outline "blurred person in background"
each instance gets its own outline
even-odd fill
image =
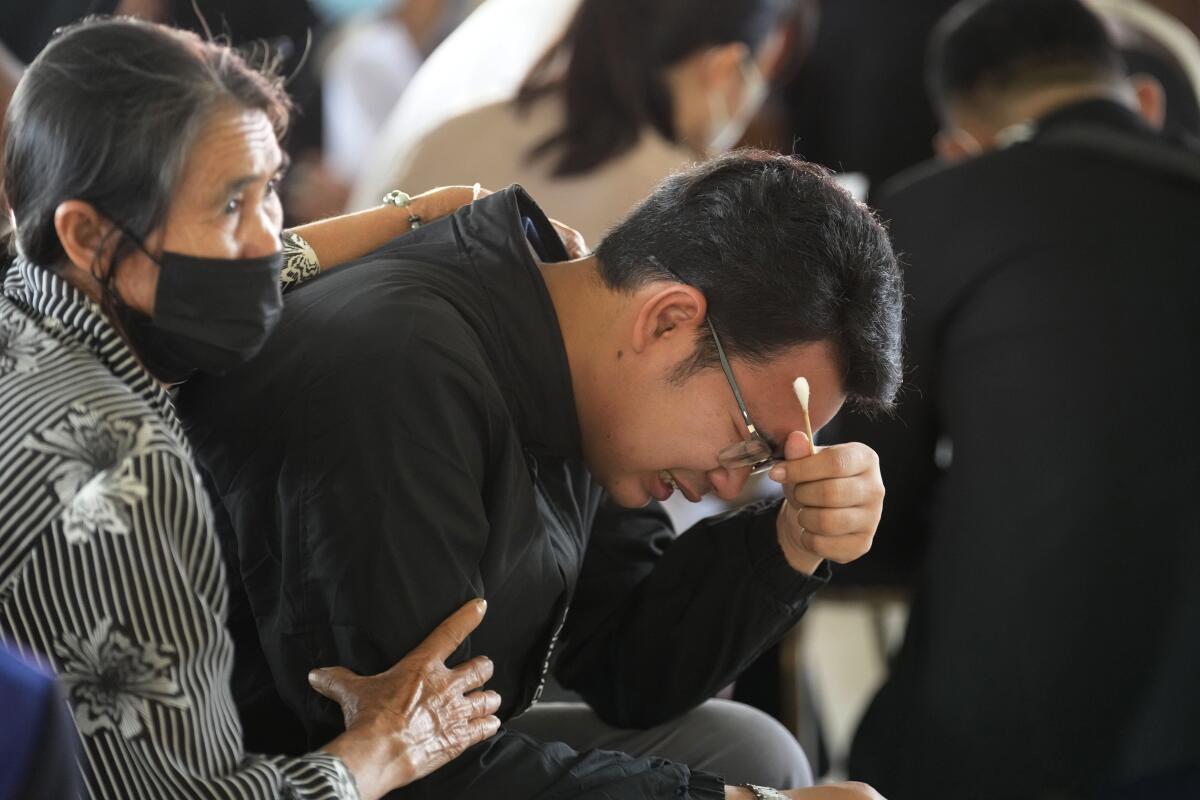
[[[931,49],[928,83],[942,124],[937,142],[944,161],[900,176],[881,190],[879,209],[905,262],[909,380],[895,420],[841,419],[840,435],[876,446],[890,488],[880,530],[889,538],[928,537],[905,639],[887,680],[861,722],[850,757],[850,776],[871,782],[891,799],[1179,798],[1200,796],[1200,582],[1200,532],[1194,500],[1200,433],[1191,405],[1200,385],[1197,254],[1200,250],[1200,152],[1185,140],[1161,135],[1162,94],[1151,81],[1131,79],[1102,23],[1077,0],[970,0],[954,8],[937,27]]]
[[[482,106],[513,99],[536,61],[563,35],[581,0],[485,0],[436,48],[414,76],[371,147],[348,207],[351,211],[369,207],[378,201],[379,183],[372,178],[375,172],[392,170],[419,141],[447,120]]]
[[[1167,132],[1180,131],[1200,137],[1200,40],[1183,22],[1160,8],[1159,4],[1138,0],[1088,0],[1088,4],[1105,22],[1115,43],[1119,48],[1130,74],[1151,77],[1161,85],[1166,105],[1161,127]]]
[[[322,150],[308,152],[294,165],[288,187],[289,206],[296,221],[318,219],[340,213],[346,206],[352,182],[361,169],[363,158],[424,58],[461,16],[463,0],[311,0],[324,21],[323,42],[316,57],[321,88]]]
[[[352,205],[396,186],[443,185],[461,174],[497,187],[519,182],[553,218],[566,219],[590,241],[595,241],[666,175],[696,159],[734,147],[768,94],[768,82],[784,55],[784,23],[796,9],[794,0],[687,0],[671,3],[642,3],[635,0],[583,0],[562,39],[545,53],[526,77],[517,96],[466,111],[437,127],[391,164],[374,161],[357,188]]]
[[[324,141],[325,161],[333,176],[348,187],[357,173],[364,154],[404,90],[443,30],[449,9],[458,5],[447,0],[381,0],[345,3],[340,0],[312,0],[330,22],[337,24],[322,65]]]
[[[938,125],[924,89],[925,44],[930,30],[955,0],[837,0],[823,3],[814,43],[803,68],[779,93],[789,110],[793,139],[789,144],[794,152],[839,172],[860,173],[871,187],[933,155],[930,143]]]
[[[779,92],[790,113],[793,151],[839,172],[860,174],[869,193],[893,176],[936,155],[931,144],[940,124],[925,88],[926,42],[935,24],[956,0],[840,0],[823,5],[813,47],[802,69]],[[1166,126],[1193,130],[1200,63],[1194,31],[1200,22],[1200,4],[1190,0],[1093,0],[1093,5],[1121,31],[1117,41],[1132,71],[1154,75],[1171,99]],[[909,554],[885,552],[851,570],[864,582],[891,581],[905,573],[889,570],[884,562],[907,558]],[[887,542],[884,547],[900,546],[900,542]]]
[[[455,187],[415,198],[406,209],[386,207],[284,233],[276,188],[284,160],[278,144],[290,109],[280,81],[268,69],[258,72],[228,48],[177,30],[130,19],[91,19],[63,30],[25,70],[7,112],[4,129],[4,197],[13,214],[16,261],[5,272],[0,310],[0,634],[23,655],[55,669],[82,740],[87,791],[92,797],[373,798],[425,775],[495,730],[498,695],[474,691],[490,674],[490,663],[475,659],[450,671],[443,663],[484,616],[481,604],[467,604],[412,653],[379,675],[355,676],[337,668],[315,671],[312,685],[344,708],[345,730],[311,752],[290,757],[245,754],[228,681],[235,660],[227,620],[227,585],[211,510],[168,389],[198,372],[222,372],[256,354],[280,315],[281,287],[297,285],[334,266],[409,230],[411,215],[440,216],[472,197]]]

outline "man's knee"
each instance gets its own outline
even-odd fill
[[[689,734],[694,732],[696,738],[713,742],[714,746],[701,763],[692,763],[693,767],[720,774],[731,784],[751,783],[782,788],[806,787],[812,784],[812,775],[807,757],[793,735],[775,719],[757,709],[739,703],[712,699],[681,719]]]

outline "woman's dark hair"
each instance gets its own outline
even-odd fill
[[[699,289],[706,297],[709,316],[729,356],[761,365],[792,346],[829,341],[837,353],[849,398],[862,410],[889,409],[902,380],[902,277],[887,234],[873,212],[842,189],[824,168],[776,152],[740,149],[672,175],[606,234],[596,251],[603,282],[616,291],[633,292],[651,281],[678,279]],[[674,377],[680,379],[719,362],[711,337],[701,330],[694,355],[680,366]]]
[[[669,141],[677,141],[672,100],[666,81],[665,70],[704,48],[742,41],[754,52],[797,4],[793,0],[583,0],[564,35],[534,66],[517,95],[516,104],[522,110],[547,94],[560,93],[565,107],[564,127],[531,150],[530,158],[555,155],[552,173],[558,177],[585,173],[633,147],[648,124]]]
[[[54,270],[66,257],[53,223],[57,206],[69,198],[88,202],[128,234],[118,242],[114,265],[136,245],[164,222],[188,153],[213,113],[227,106],[262,110],[281,137],[287,126],[290,106],[281,81],[269,64],[256,70],[231,48],[180,30],[127,18],[91,18],[62,30],[28,67],[13,97],[5,118],[3,192],[16,220],[15,241],[19,253],[35,264]]]

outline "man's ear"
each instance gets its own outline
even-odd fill
[[[87,275],[93,275],[93,266],[98,264],[101,276],[107,271],[117,237],[113,236],[114,226],[89,203],[78,200],[68,200],[59,204],[55,211],[54,226],[67,258],[73,265]]]
[[[720,90],[725,91],[733,84],[735,77],[740,75],[741,63],[751,55],[748,47],[742,42],[733,42],[712,47],[704,53],[700,67],[699,74],[701,85],[706,91]]]
[[[935,153],[940,160],[949,163],[957,163],[982,154],[983,150],[979,142],[969,133],[965,129],[955,128],[939,130],[933,140],[933,146]]]
[[[1149,125],[1156,130],[1161,130],[1164,124],[1166,111],[1166,100],[1165,91],[1160,81],[1151,75],[1143,73],[1139,73],[1131,76],[1130,81],[1134,90],[1139,112]]]
[[[657,283],[635,296],[640,303],[634,321],[634,327],[631,345],[634,352],[641,353],[650,347],[665,344],[691,352],[696,329],[704,323],[707,311],[707,302],[702,292],[694,287],[679,283],[665,284]]]

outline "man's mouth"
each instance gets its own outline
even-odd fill
[[[655,493],[657,499],[661,501],[666,499],[677,490],[680,491],[689,502],[699,502],[702,495],[690,489],[687,485],[682,483],[668,470],[663,469],[657,475],[665,495],[663,496],[657,496],[663,492]]]

